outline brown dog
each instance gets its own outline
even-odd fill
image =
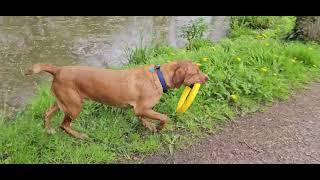
[[[45,115],[44,125],[49,133],[55,132],[49,125],[52,114],[59,109],[63,111],[65,115],[60,127],[69,134],[77,138],[84,139],[88,137],[86,134],[79,133],[71,128],[71,122],[77,117],[81,110],[83,102],[86,98],[109,105],[121,107],[131,105],[134,109],[135,115],[140,119],[143,125],[152,131],[161,130],[166,124],[168,117],[152,110],[159,100],[163,92],[163,89],[158,77],[156,71],[153,71],[154,65],[149,65],[126,70],[101,69],[97,68],[81,66],[67,66],[59,67],[49,64],[35,64],[25,73],[28,75],[45,71],[53,75],[53,80],[51,89],[56,99],[56,103],[48,109]],[[161,70],[167,86],[170,89],[179,88],[182,84],[190,86],[196,83],[204,83],[208,81],[208,76],[204,74],[200,71],[198,66],[190,61],[176,61],[161,65]],[[160,124],[156,127],[150,120],[159,120]]]

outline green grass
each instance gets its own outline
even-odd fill
[[[253,36],[259,39],[263,38],[268,37],[279,39],[283,39],[287,37],[288,33],[293,29],[295,22],[295,17],[285,16],[281,17],[273,16],[234,16],[236,17],[231,17],[231,26],[233,30],[230,34],[230,38],[234,38],[245,35]]]
[[[162,132],[153,134],[143,127],[139,120],[135,117],[132,109],[124,109],[111,107],[92,102],[86,102],[82,112],[73,125],[76,130],[87,133],[91,138],[87,141],[82,141],[72,138],[57,128],[62,119],[62,112],[57,113],[52,120],[52,127],[56,127],[57,133],[53,135],[46,134],[43,127],[43,115],[46,109],[55,101],[49,91],[49,83],[39,86],[38,94],[30,100],[29,104],[12,120],[0,115],[0,163],[110,163],[125,160],[138,162],[148,155],[155,153],[171,153],[195,141],[199,138],[215,132],[217,124],[222,124],[233,119],[237,116],[256,111],[261,105],[288,98],[292,91],[302,87],[307,83],[319,78],[320,56],[320,45],[311,43],[286,42],[281,39],[289,31],[294,19],[290,17],[273,18],[267,22],[268,26],[239,25],[237,18],[233,18],[232,23],[238,25],[234,26],[230,36],[216,43],[201,39],[192,41],[191,49],[177,49],[164,45],[159,45],[149,48],[136,48],[130,55],[130,64],[126,68],[152,63],[164,63],[178,59],[189,59],[201,64],[202,71],[209,75],[210,81],[205,85],[201,86],[199,93],[193,104],[185,114],[176,114],[175,109],[183,87],[163,95],[155,110],[167,114],[170,119],[167,126]],[[232,100],[230,95],[235,95],[238,100]],[[256,21],[253,17],[250,24]],[[283,27],[282,32],[276,29]],[[260,24],[265,21],[257,20]]]

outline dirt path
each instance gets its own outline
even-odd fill
[[[288,101],[276,103],[264,112],[240,118],[226,126],[221,133],[211,136],[207,139],[197,144],[192,146],[185,151],[178,152],[172,156],[166,156],[158,155],[147,158],[144,163],[233,163],[231,164],[245,163],[320,163],[320,83],[316,83],[309,86],[308,90],[300,92]]]

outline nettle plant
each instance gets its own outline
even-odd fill
[[[181,27],[181,31],[179,37],[186,39],[188,42],[187,46],[185,47],[189,50],[196,48],[194,45],[199,44],[199,40],[203,40],[204,35],[205,33],[208,29],[208,25],[204,22],[204,18],[197,18],[199,19],[191,20],[191,22]]]

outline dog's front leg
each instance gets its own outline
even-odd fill
[[[157,132],[157,128],[156,127],[151,121],[152,120],[141,116],[138,117],[139,119],[146,128],[147,128],[152,132]]]
[[[168,117],[166,115],[156,112],[151,109],[144,109],[144,110],[140,112],[143,117],[151,119],[159,120],[160,122],[159,126],[157,126],[157,130],[162,130],[165,126],[168,119]]]

